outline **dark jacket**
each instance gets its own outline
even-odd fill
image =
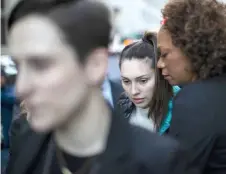
[[[135,106],[129,98],[125,93],[124,91],[120,96],[118,102],[119,108],[121,109],[121,113],[122,112],[124,117],[126,118],[130,118],[130,117],[132,113],[135,108]]]
[[[154,134],[141,128],[130,125],[123,117],[117,114],[113,114],[110,131],[105,152],[97,158],[93,165],[91,172],[93,174],[196,174],[195,171],[188,170],[186,161],[187,157],[185,152],[182,150],[177,142],[171,139]],[[43,174],[49,174],[49,167],[51,163],[54,150],[48,145],[52,134],[38,134],[32,131],[26,121],[22,118],[13,123],[17,125],[12,127],[12,139],[13,144],[11,150],[11,154],[9,164],[7,170],[7,174],[32,174],[36,173]]]
[[[13,113],[13,108],[16,103],[16,97],[15,97],[13,88],[9,86],[6,86],[1,88],[1,121],[3,129],[3,142],[5,147],[8,147],[9,145],[9,129],[12,121]]]
[[[198,81],[188,85],[183,86],[183,87],[174,100],[174,104],[172,116],[172,120],[171,125],[169,131],[169,135],[176,138],[178,140],[183,144],[191,155],[190,158],[188,158],[190,166],[195,167],[200,170],[201,174],[226,174],[226,74],[219,77],[211,78],[207,80]]]

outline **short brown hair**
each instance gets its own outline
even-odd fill
[[[69,0],[20,0],[13,9],[9,17],[7,27],[10,32],[13,25],[20,20],[25,17],[34,14],[44,16],[50,18],[60,29],[64,34],[64,38],[68,44],[72,47],[72,49],[76,50],[79,56],[79,61],[82,63],[86,62],[87,55],[95,49],[101,47],[107,48],[110,41],[110,33],[111,29],[110,12],[106,5],[98,1]]]

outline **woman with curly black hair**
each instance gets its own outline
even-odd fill
[[[226,21],[226,10],[225,5],[215,0],[173,0],[168,2],[162,11],[163,17],[162,26],[158,34],[158,46],[160,55],[157,64],[161,74],[171,85],[179,85],[183,87],[175,98],[169,134],[179,140],[190,152],[190,166],[197,168],[203,174],[226,174],[226,111]]]

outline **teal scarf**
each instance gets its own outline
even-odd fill
[[[168,106],[168,111],[167,115],[165,119],[162,123],[159,130],[159,134],[162,135],[163,135],[170,126],[171,121],[172,117],[173,100],[173,98],[169,101]],[[173,86],[173,92],[174,96],[180,91],[180,87],[177,86]]]

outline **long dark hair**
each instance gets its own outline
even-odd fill
[[[156,42],[153,41],[155,37],[156,39],[156,33],[152,32],[145,32],[145,33],[140,41],[135,42],[127,46],[122,50],[119,60],[119,67],[121,68],[122,61],[126,59],[130,60],[134,58],[141,60],[144,59],[148,58],[148,59],[152,60],[152,68],[155,68],[156,63],[155,62],[155,55],[156,55],[155,51],[156,47],[155,49]]]
[[[119,61],[119,66],[121,67],[122,60],[135,58],[140,59],[148,58],[152,60],[152,66],[155,70],[155,83],[152,100],[151,101],[149,105],[149,118],[151,118],[154,122],[158,129],[160,126],[164,116],[167,114],[168,110],[168,103],[171,98],[173,95],[172,86],[165,80],[161,74],[161,70],[160,70],[156,67],[159,55],[157,49],[157,34],[153,32],[146,32],[143,37],[142,40],[131,44],[125,47],[122,52]]]
[[[155,58],[156,62],[155,69],[155,84],[153,92],[153,96],[149,106],[149,114],[147,115],[153,119],[156,126],[157,126],[157,130],[160,127],[162,122],[167,114],[168,110],[168,104],[169,100],[173,97],[173,89],[171,85],[169,84],[167,80],[165,80],[161,73],[161,70],[156,67],[159,57],[159,52],[157,48],[157,37],[154,37],[152,41],[154,43],[155,47]]]

